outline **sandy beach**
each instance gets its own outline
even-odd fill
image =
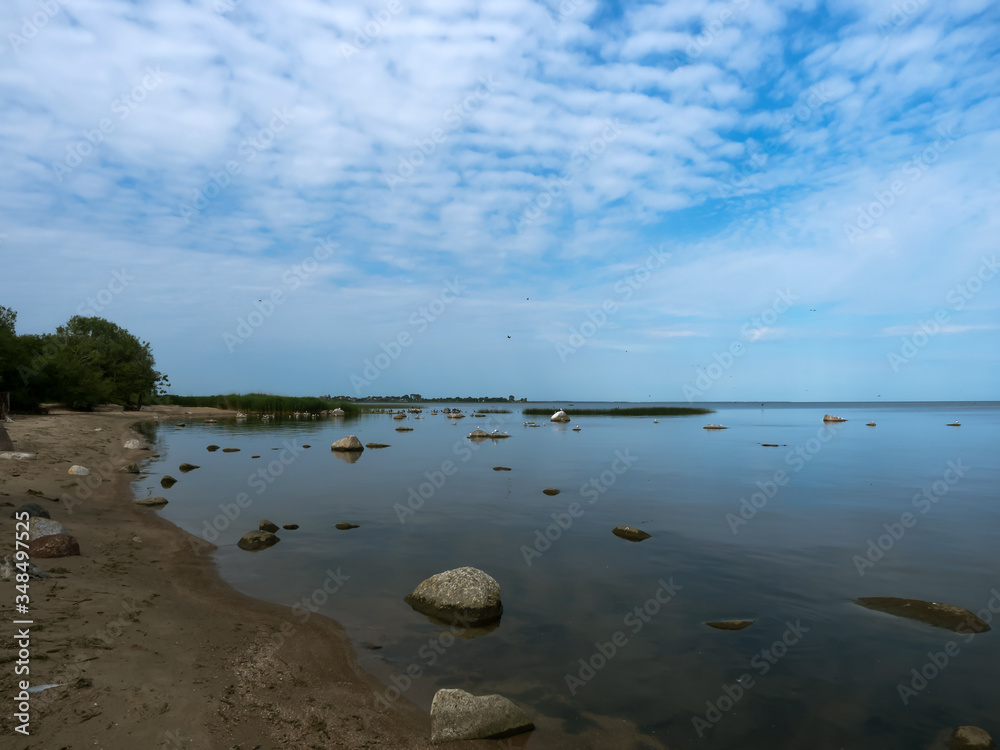
[[[52,577],[30,581],[30,684],[62,684],[31,696],[30,736],[22,737],[9,710],[0,717],[3,746],[35,750],[61,749],[212,748],[238,750],[281,748],[429,748],[430,716],[403,699],[386,708],[373,700],[382,685],[357,666],[352,645],[340,625],[324,616],[294,617],[291,608],[262,602],[237,593],[221,580],[212,559],[212,546],[160,518],[155,510],[135,505],[129,487],[134,475],[118,471],[124,465],[144,462],[150,451],[123,449],[123,441],[140,437],[130,429],[137,421],[186,415],[190,418],[225,415],[215,410],[154,406],[137,413],[110,406],[88,414],[54,410],[46,416],[17,416],[6,426],[17,450],[38,454],[34,460],[0,460],[0,503],[7,531],[0,538],[0,557],[14,551],[14,509],[27,502],[38,502],[78,540],[82,555],[33,561]],[[13,581],[3,582],[0,612],[6,624],[0,639],[0,692],[8,699],[16,696]],[[454,748],[496,748],[496,741],[451,743]],[[76,477],[66,473],[74,463],[91,469],[91,477]],[[528,735],[503,742],[506,747],[522,747]]]

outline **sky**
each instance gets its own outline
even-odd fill
[[[358,2],[219,0],[9,0],[0,9],[0,303],[18,311],[18,333],[48,333],[75,315],[100,315],[151,343],[156,362],[180,395],[260,391],[290,395],[516,396],[536,400],[723,401],[1000,400],[1000,6],[990,0],[643,2],[465,0]]]

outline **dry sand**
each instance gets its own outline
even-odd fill
[[[30,736],[17,735],[10,706],[15,695],[14,581],[0,582],[0,694],[8,705],[0,715],[0,747],[37,750],[218,748],[224,750],[311,748],[429,748],[430,717],[404,699],[385,709],[373,700],[384,687],[357,665],[350,641],[338,623],[318,614],[303,622],[288,607],[262,602],[237,593],[219,578],[208,544],[159,517],[156,511],[132,504],[130,475],[116,470],[150,455],[148,451],[122,449],[124,440],[138,437],[129,427],[144,418],[213,415],[216,410],[158,406],[144,408],[140,415],[109,407],[89,414],[55,411],[46,416],[20,416],[6,426],[17,450],[37,453],[37,460],[0,460],[0,557],[14,550],[14,508],[28,502],[38,502],[80,542],[81,556],[33,561],[53,577],[31,581],[31,684],[69,683],[31,696]],[[452,743],[446,747],[465,750],[524,746],[529,734],[507,740]],[[66,472],[75,463],[92,469],[92,477],[73,477]]]

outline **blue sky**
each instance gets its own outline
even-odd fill
[[[1000,6],[986,0],[879,2],[530,2],[327,2],[18,0],[0,8],[0,164],[0,303],[17,309],[20,333],[48,332],[75,314],[100,314],[152,343],[157,362],[181,395],[256,390],[299,395],[337,394],[512,395],[534,399],[682,401],[1000,399],[1000,210]]]

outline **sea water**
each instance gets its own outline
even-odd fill
[[[513,412],[453,420],[426,407],[420,419],[369,413],[356,418],[160,423],[153,430],[158,452],[135,485],[136,494],[168,496],[163,516],[219,546],[215,556],[223,578],[248,595],[288,605],[291,631],[315,610],[340,621],[352,636],[361,664],[384,682],[383,701],[406,698],[427,709],[439,687],[505,695],[525,708],[540,728],[514,746],[561,747],[932,748],[951,727],[969,724],[996,728],[1000,656],[1000,403],[879,403],[873,404],[713,404],[711,415],[675,417],[574,417],[568,425]],[[458,632],[412,610],[403,599],[424,578],[462,565],[480,568],[500,582],[504,612],[498,627]],[[904,597],[959,605],[993,621],[990,633],[961,634],[862,608],[853,601],[868,596]],[[243,552],[235,543],[263,519],[300,528],[278,531],[281,543],[260,552]],[[330,451],[330,443],[348,434],[391,447],[365,450],[354,463]],[[619,524],[639,528],[652,536],[636,544],[611,533]],[[475,443],[465,437],[476,427],[509,433],[509,438]],[[712,629],[706,621],[754,620],[740,632]],[[181,480],[167,491],[158,484],[166,472]],[[185,475],[176,470],[181,461],[202,467]],[[848,421],[823,423],[829,410]],[[240,452],[207,452],[209,443]],[[360,528],[336,530],[340,521]]]

